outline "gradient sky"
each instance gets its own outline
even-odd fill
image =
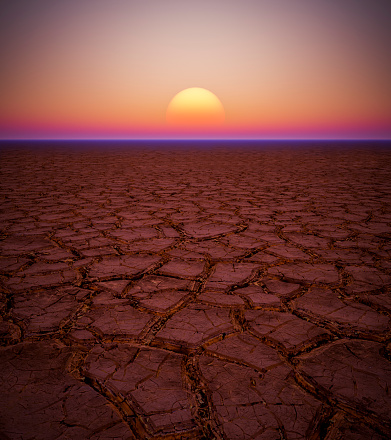
[[[0,138],[146,138],[179,136],[165,121],[167,106],[175,94],[188,87],[203,87],[215,93],[223,104],[226,115],[225,126],[216,133],[203,133],[204,137],[291,138],[391,138],[391,0],[72,0],[0,0]]]

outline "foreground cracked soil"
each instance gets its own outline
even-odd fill
[[[1,257],[0,438],[5,439],[178,439],[231,440],[326,439],[383,440],[391,438],[391,354],[390,333],[391,299],[391,150],[358,146],[354,148],[340,147],[237,149],[160,149],[14,148],[1,151]]]

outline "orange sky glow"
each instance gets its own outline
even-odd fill
[[[68,0],[60,1],[38,0],[3,0],[0,4],[0,55],[2,62],[0,77],[0,139],[58,139],[91,138],[95,139],[184,138],[355,138],[391,139],[391,58],[389,48],[391,44],[391,2],[387,0],[341,0],[337,2],[305,0],[206,0],[190,1],[168,0]],[[221,101],[225,115],[224,124],[204,125],[199,129],[168,124],[166,118],[168,105],[179,91],[197,86],[211,91]]]

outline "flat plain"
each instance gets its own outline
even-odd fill
[[[304,439],[383,440],[391,438],[391,289],[391,146],[369,142],[317,144],[163,143],[116,144],[104,143],[19,143],[4,144],[0,152],[1,238],[0,293],[0,439],[125,439],[284,440]]]

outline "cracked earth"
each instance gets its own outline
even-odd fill
[[[391,348],[390,327],[391,305],[391,150],[361,145],[354,148],[337,147],[177,149],[58,148],[24,147],[4,148],[1,153],[0,332],[0,437],[4,439],[120,439],[277,440],[282,439],[373,440],[391,439]]]

